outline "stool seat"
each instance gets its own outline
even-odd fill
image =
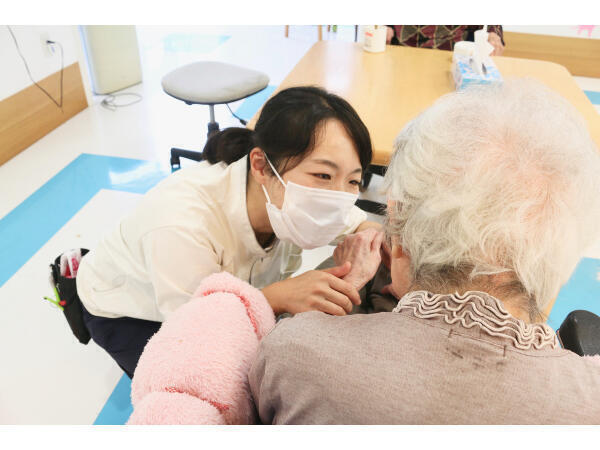
[[[205,104],[210,105],[228,103],[242,99],[260,91],[267,87],[269,80],[268,76],[261,72],[226,63],[209,61],[202,61],[189,64],[174,70],[163,77],[162,82],[163,90],[169,95],[190,104]]]

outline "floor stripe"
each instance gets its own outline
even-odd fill
[[[600,105],[600,92],[594,91],[585,91],[584,89],[584,92],[591,102],[592,104],[596,105]]]
[[[131,381],[127,375],[123,374],[103,408],[96,419],[93,425],[122,425],[126,423],[133,411],[133,407],[130,400],[131,394]]]
[[[61,171],[0,220],[0,254],[11,256],[0,258],[0,288],[9,279],[70,219],[101,189],[110,189],[136,193],[144,193],[169,174],[161,171],[158,164],[146,161],[132,159],[89,154],[81,154]]]

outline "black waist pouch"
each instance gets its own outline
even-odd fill
[[[77,293],[76,284],[76,278],[68,278],[61,276],[60,265],[61,254],[60,254],[50,266],[55,285],[59,294],[60,300],[65,302],[63,305],[63,312],[70,327],[73,333],[80,343],[85,344],[89,342],[91,337],[83,319],[82,303]],[[90,250],[81,248],[81,254],[82,258]]]

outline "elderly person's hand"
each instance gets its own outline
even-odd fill
[[[489,32],[488,35],[488,42],[494,47],[494,51],[491,54],[491,56],[501,56],[504,50],[504,46],[501,39],[499,35],[494,32]]]
[[[338,267],[348,261],[352,264],[350,272],[342,278],[348,282],[358,290],[365,286],[374,276],[378,269],[382,259],[380,250],[383,242],[383,232],[372,228],[347,236],[336,248],[333,254],[334,261]]]

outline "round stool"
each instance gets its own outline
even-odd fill
[[[189,105],[196,104],[208,105],[210,110],[210,121],[208,125],[208,137],[219,131],[219,124],[215,121],[214,104],[226,104],[243,99],[265,89],[269,82],[268,76],[261,72],[226,63],[209,61],[202,61],[189,64],[176,69],[164,76],[161,83],[165,93]],[[179,155],[198,161],[202,159],[202,153],[172,148],[171,153],[171,164],[173,169],[175,165],[179,166]]]

